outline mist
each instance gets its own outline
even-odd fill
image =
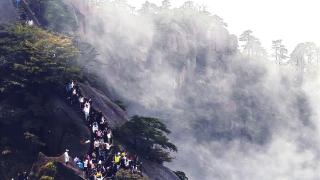
[[[129,115],[140,115],[157,117],[163,120],[172,131],[170,138],[178,147],[178,153],[174,154],[176,160],[167,164],[171,169],[184,171],[190,179],[198,180],[227,179],[237,180],[252,179],[320,179],[319,148],[319,133],[318,124],[320,95],[318,91],[320,84],[318,76],[305,77],[305,82],[301,85],[296,83],[296,73],[293,69],[285,67],[281,68],[266,58],[249,58],[239,53],[237,37],[229,33],[226,25],[220,17],[196,10],[192,7],[169,9],[164,8],[155,10],[151,6],[138,12],[122,3],[106,3],[98,8],[94,7],[89,8],[77,1],[73,0],[73,5],[84,17],[80,27],[81,37],[94,46],[99,54],[96,63],[90,65],[90,71],[96,73],[104,84],[108,86],[113,94],[127,105]]]

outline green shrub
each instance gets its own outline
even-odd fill
[[[40,168],[39,176],[42,177],[54,177],[56,175],[57,171],[57,167],[55,163],[53,162],[48,162],[48,163],[41,167]]]
[[[7,28],[0,28],[0,32],[7,38],[0,38],[0,70],[1,82],[0,80],[1,93],[3,96],[6,92],[13,93],[12,90],[17,89],[37,88],[39,85],[63,83],[68,80],[72,79],[79,76],[80,69],[77,67],[75,62],[79,54],[79,50],[75,47],[71,38],[65,36],[57,35],[43,29],[20,24]]]
[[[159,120],[159,119],[147,117],[133,116],[130,121],[126,122],[123,126],[115,130],[115,135],[124,143],[137,154],[142,157],[158,163],[169,162],[173,159],[170,155],[170,151],[177,151],[177,147],[169,141],[167,136],[170,132],[166,125]]]
[[[184,172],[180,171],[174,171],[174,173],[178,176],[180,180],[188,180],[188,178]]]
[[[54,177],[48,176],[42,176],[41,175],[40,180],[54,180]]]
[[[128,170],[126,170],[122,169],[118,171],[116,175],[116,180],[147,180],[147,178],[142,176],[141,175],[132,173]]]

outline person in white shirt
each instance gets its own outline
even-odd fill
[[[96,123],[95,121],[92,126],[92,129],[93,133],[94,133],[99,130],[98,125],[97,121]]]
[[[84,101],[84,97],[83,96],[79,96],[79,100],[78,98],[80,106],[81,110],[83,107]]]
[[[112,133],[110,129],[107,131],[107,135],[108,143],[111,143]]]
[[[110,143],[106,142],[105,144],[107,152],[108,150],[108,153],[112,145]]]
[[[123,157],[124,161],[124,164],[127,169],[129,166],[129,161],[127,157],[125,156]]]
[[[88,161],[89,163],[88,159],[85,159],[84,164],[84,171],[86,171],[88,167]]]
[[[85,120],[88,121],[89,119],[90,109],[89,105],[85,104],[83,111],[85,115]]]
[[[100,144],[99,140],[95,140],[94,143],[94,149],[98,149],[100,145]]]
[[[72,94],[72,95],[76,95],[77,93],[76,89],[73,89]]]
[[[29,26],[33,26],[34,23],[33,20],[28,20],[27,23]]]
[[[68,153],[69,151],[67,148],[64,154],[64,158],[66,166],[69,162],[70,158],[70,157]]]
[[[74,81],[72,80],[70,85],[71,89],[73,89],[75,84],[74,85]]]
[[[102,115],[100,124],[105,124],[106,122],[104,115],[103,117]]]

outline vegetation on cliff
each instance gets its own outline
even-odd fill
[[[148,179],[137,174],[134,174],[132,173],[128,170],[127,170],[122,169],[118,171],[116,175],[116,179],[119,180],[146,180]]]
[[[28,171],[40,151],[44,152],[48,152],[48,148],[52,146],[52,141],[48,140],[46,133],[52,132],[47,126],[51,123],[52,118],[49,117],[53,109],[52,105],[48,101],[48,96],[62,91],[65,82],[71,79],[82,79],[83,75],[79,66],[75,63],[81,52],[76,47],[72,38],[60,35],[37,27],[19,24],[9,27],[0,27],[0,111],[0,150],[2,154],[0,158],[0,165],[4,172],[0,172],[6,178],[14,177],[17,172],[22,171]],[[125,124],[116,131],[117,137],[123,144],[143,158],[159,163],[167,162],[171,161],[170,151],[177,151],[176,146],[170,142],[166,135],[170,133],[169,129],[160,120],[153,118],[134,116],[130,121]],[[57,172],[52,170],[53,165],[43,167],[39,176],[40,179],[52,179]],[[118,177],[126,178],[128,174],[127,172],[119,172]],[[125,110],[125,106],[121,103],[121,107]]]
[[[48,163],[41,167],[40,166],[40,171],[38,175],[37,175],[40,180],[53,180],[57,172],[57,168],[55,163],[53,162],[48,162]]]
[[[0,26],[0,153],[0,179],[9,179],[16,176],[18,172],[29,171],[39,152],[45,152],[50,154],[59,153],[52,149],[54,140],[50,140],[48,133],[55,133],[50,126],[54,124],[58,130],[61,124],[53,122],[54,118],[50,116],[55,109],[52,104],[48,102],[48,97],[61,92],[65,83],[71,79],[79,80],[87,78],[92,82],[96,80],[94,76],[83,71],[85,65],[79,63],[79,59],[93,59],[96,53],[89,44],[79,42],[75,43],[73,38],[60,34],[73,34],[77,27],[76,19],[70,8],[60,0],[32,0],[28,3],[43,27],[39,27],[23,24],[16,24],[8,27]],[[135,116],[131,120],[116,131],[117,137],[121,143],[132,151],[138,154],[143,158],[159,163],[171,161],[170,151],[177,151],[176,146],[170,142],[167,136],[170,132],[166,126],[159,119]],[[50,180],[64,173],[58,173],[59,166],[53,162],[49,162],[41,168],[37,175],[37,179]],[[146,179],[124,171],[119,171],[117,179]],[[120,101],[115,101],[125,112],[126,106]],[[50,136],[60,137],[59,133]],[[76,134],[75,130],[69,132]]]
[[[170,133],[170,130],[166,126],[166,125],[156,118],[136,116],[133,116],[130,121],[126,123],[120,128],[118,128],[116,132],[116,136],[126,145],[133,151],[138,154],[142,157],[147,159],[158,163],[169,162],[173,159],[170,155],[170,151],[177,151],[177,147],[171,143],[166,135]]]
[[[67,79],[81,77],[79,69],[74,64],[79,53],[71,38],[59,35],[36,27],[19,24],[8,27],[0,27],[0,138],[0,150],[2,153],[0,160],[0,166],[6,179],[13,176],[18,171],[25,171],[28,166],[29,168],[36,157],[38,152],[46,150],[46,141],[43,136],[45,127],[48,125],[48,115],[52,108],[47,102],[48,94],[55,90],[57,86],[61,86]]]
[[[25,90],[41,86],[41,85],[63,83],[68,79],[78,77],[79,69],[75,68],[74,64],[76,57],[77,59],[78,52],[77,48],[73,45],[72,39],[64,36],[57,35],[36,27],[19,24],[9,28],[1,28],[0,51],[0,73],[1,79],[0,84],[1,95],[11,94],[17,90],[21,90],[21,88]]]
[[[55,32],[65,33],[69,34],[76,31],[77,27],[78,27],[77,22],[77,20],[75,16],[75,12],[62,1],[64,0],[30,0],[28,2],[31,8],[42,25],[46,27],[46,28]]]

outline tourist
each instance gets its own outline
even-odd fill
[[[108,143],[111,143],[112,133],[110,129],[108,129],[107,132],[107,139]]]
[[[27,23],[29,26],[33,26],[34,23],[33,20],[28,20]]]
[[[105,146],[107,153],[109,153],[112,146],[110,143],[106,142],[105,145]]]
[[[84,163],[83,162],[79,160],[76,164],[79,168],[79,169],[84,170]]]
[[[87,171],[88,165],[88,159],[85,159],[83,163],[83,164],[84,169],[82,170]]]
[[[88,121],[89,121],[90,107],[88,104],[85,104],[83,111],[85,115],[85,120]]]
[[[94,122],[92,126],[92,132],[95,133],[97,133],[95,132],[99,130],[98,123],[96,122]]]
[[[84,105],[84,97],[80,95],[79,94],[78,102],[79,100],[80,109],[83,109]]]
[[[97,150],[99,148],[100,144],[99,140],[97,139],[95,139],[94,142],[94,150]]]
[[[118,165],[120,165],[120,161],[121,155],[119,151],[114,157],[114,163]]]
[[[80,160],[77,156],[74,158],[74,163],[77,164]]]
[[[69,151],[67,148],[64,154],[64,156],[65,164],[68,165],[70,158],[68,153]]]

